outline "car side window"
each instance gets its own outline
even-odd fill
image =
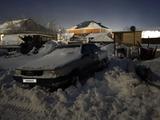
[[[92,46],[91,44],[91,49],[93,52],[94,53],[100,51],[100,48],[93,44]]]
[[[92,44],[85,44],[87,45],[82,45],[81,52],[84,56],[85,55],[93,54],[99,51],[100,50],[96,45]]]

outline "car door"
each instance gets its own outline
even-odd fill
[[[81,49],[82,57],[80,62],[81,68],[82,69],[91,69],[95,67],[96,67],[98,60],[98,51],[97,53],[98,49],[96,47],[91,44],[85,44],[87,45],[83,45]]]

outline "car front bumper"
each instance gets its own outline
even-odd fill
[[[35,78],[27,77],[17,76],[13,76],[14,80],[19,83],[24,84],[33,85],[48,86],[53,86],[58,87],[59,85],[71,82],[73,80],[68,76],[64,76],[56,78]],[[24,79],[34,79],[37,81],[33,83],[34,82],[28,83],[30,82],[23,82]]]

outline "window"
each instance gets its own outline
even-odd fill
[[[84,44],[86,45],[82,45],[81,52],[81,53],[85,55],[94,54],[96,52],[100,51],[100,48],[93,44]]]

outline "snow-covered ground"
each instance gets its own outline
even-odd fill
[[[41,56],[36,56],[32,55],[28,56],[23,56],[20,54],[15,56],[9,57],[0,57],[0,87],[1,85],[0,94],[0,119],[5,120],[31,120],[29,119],[38,120],[98,120],[160,120],[160,89],[153,86],[148,85],[140,80],[140,79],[135,73],[135,63],[128,59],[123,59],[111,58],[109,61],[108,67],[104,70],[97,73],[91,77],[87,80],[86,84],[82,85],[78,82],[75,86],[71,86],[63,90],[59,88],[57,91],[52,92],[48,92],[43,90],[38,87],[35,87],[31,89],[23,89],[17,86],[13,80],[12,75],[12,69],[13,69],[35,59],[37,59]],[[160,63],[159,65],[160,59],[157,59],[144,62],[140,64],[150,65],[151,69],[156,74],[160,74]]]
[[[156,73],[156,74],[160,75],[160,57],[153,60],[150,60],[142,62],[142,64],[150,68],[152,68],[150,69]]]
[[[71,86],[63,91],[61,88],[51,94],[42,90],[37,87],[30,89],[23,89],[16,86],[14,82],[7,84],[7,80],[12,79],[9,72],[7,72],[0,78],[1,80],[2,86],[0,94],[0,116],[2,120],[10,120],[14,118],[16,120],[22,119],[26,120],[30,119],[49,120],[69,120],[67,119],[76,120],[86,120],[90,119],[97,120],[131,120],[149,120],[151,119],[156,120],[160,119],[160,94],[159,89],[151,86],[147,86],[145,83],[141,83],[138,79],[140,79],[133,73],[127,73],[115,67],[113,71],[103,71],[95,74],[95,77],[91,77],[83,87],[79,82],[76,86]]]

